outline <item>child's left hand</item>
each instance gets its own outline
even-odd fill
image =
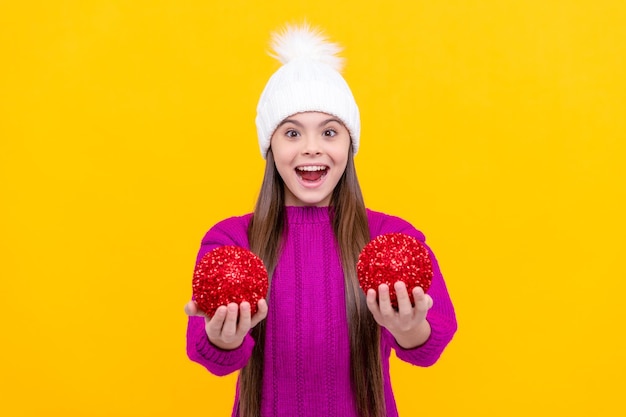
[[[403,281],[398,281],[393,285],[397,295],[398,307],[397,311],[392,307],[389,292],[389,287],[385,284],[381,284],[378,289],[378,303],[376,299],[376,292],[373,288],[368,290],[366,298],[368,307],[377,323],[390,331],[400,346],[406,349],[416,348],[426,342],[430,335],[431,331],[430,325],[426,319],[426,314],[433,304],[433,299],[418,286],[411,291],[416,305],[412,306],[406,286]]]

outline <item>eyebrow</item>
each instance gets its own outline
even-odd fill
[[[298,121],[294,119],[287,118],[282,121],[277,127],[277,128],[287,123],[292,123],[301,128],[305,127],[304,126],[303,124]],[[342,123],[339,119],[335,118],[329,118],[319,123],[318,127],[321,127],[326,125],[332,122],[336,122],[342,124]]]

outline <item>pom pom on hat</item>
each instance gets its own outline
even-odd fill
[[[300,26],[293,26],[287,25],[281,32],[273,32],[271,46],[274,52],[269,55],[276,59],[284,65],[295,59],[301,58],[310,59],[329,65],[336,71],[340,72],[343,67],[343,59],[337,55],[342,49],[338,44],[329,42],[319,29],[312,28],[306,23]]]
[[[319,30],[312,28],[307,24],[297,26],[287,25],[282,31],[273,33],[271,45],[273,52],[269,54],[283,64],[271,77],[261,95],[257,108],[256,124],[261,155],[265,158],[270,147],[271,138],[276,128],[286,118],[299,112],[316,111],[333,115],[342,121],[350,133],[354,154],[358,152],[360,133],[360,117],[358,107],[348,85],[340,73],[344,60],[337,55],[342,48],[338,45],[328,41]]]

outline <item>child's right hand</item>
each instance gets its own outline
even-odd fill
[[[255,315],[251,317],[251,310],[249,302],[242,302],[239,306],[235,303],[231,303],[226,306],[221,306],[217,308],[213,317],[209,317],[199,309],[194,301],[190,301],[185,307],[185,311],[188,316],[197,316],[204,317],[205,323],[205,328],[209,341],[217,347],[223,350],[232,350],[238,348],[242,344],[245,337],[249,331],[267,316],[268,308],[266,301],[262,299],[257,302],[258,309]]]

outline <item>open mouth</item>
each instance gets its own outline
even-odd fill
[[[296,167],[295,171],[299,177],[302,181],[307,182],[313,183],[321,180],[327,173],[329,169],[327,166],[321,165],[312,165],[310,166],[304,166]]]

